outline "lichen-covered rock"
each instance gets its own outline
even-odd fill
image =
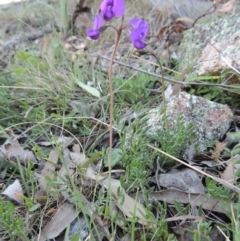
[[[223,17],[211,22],[199,25],[190,30],[186,31],[178,51],[178,57],[181,61],[181,63],[184,67],[188,66],[192,66],[191,77],[198,75],[202,75],[211,72],[218,72],[224,69],[231,69],[232,67],[236,69],[240,69],[240,21],[239,14],[235,14],[229,16]]]
[[[186,125],[190,123],[193,124],[195,130],[197,135],[197,140],[202,147],[211,141],[218,140],[222,138],[225,135],[229,128],[232,120],[233,115],[232,112],[228,106],[213,102],[203,98],[189,94],[185,92],[180,92],[178,95],[173,97],[166,105],[166,111],[168,126],[170,130],[175,130],[175,126],[178,119],[181,115],[182,121]],[[149,136],[152,133],[156,133],[157,131],[162,129],[162,113],[162,107],[158,107],[160,108],[152,109],[149,113],[148,125],[151,127],[149,131]]]

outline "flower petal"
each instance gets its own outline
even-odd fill
[[[143,20],[139,18],[134,18],[130,20],[129,24],[133,26],[135,28],[137,28],[141,22]]]
[[[109,11],[102,11],[102,14],[105,21],[110,21],[114,16],[113,12],[108,10]]]
[[[98,30],[94,30],[90,29],[86,31],[86,35],[91,38],[91,39],[96,40],[98,39],[100,35],[100,31]]]
[[[138,40],[142,40],[142,42],[145,38],[147,34],[148,30],[148,26],[144,27],[141,27],[140,29],[140,27],[133,30],[130,35],[130,39],[133,43],[134,42]]]
[[[138,28],[139,27],[147,27],[148,28],[149,27],[148,23],[144,20],[142,20],[139,24]]]
[[[140,40],[136,40],[138,41],[134,41],[133,44],[136,49],[142,49],[146,47],[146,44]]]
[[[143,37],[142,35],[142,39],[143,41],[146,37],[148,32],[148,27],[149,29],[148,24],[147,26],[141,27],[142,28],[138,27],[142,30],[142,31]]]
[[[113,0],[113,6],[112,10],[115,17],[120,17],[124,14],[125,10],[125,4],[124,0]]]
[[[93,28],[95,30],[97,30],[104,25],[104,22],[101,16],[99,15],[95,15],[94,23]]]
[[[100,6],[100,10],[103,11],[107,11],[109,8],[109,6],[113,7],[113,3],[114,5],[113,0],[103,0],[103,1]]]
[[[144,20],[143,20],[140,18],[134,18],[130,20],[129,24],[131,25],[135,28],[142,27],[147,27],[148,25],[148,23]]]
[[[102,14],[105,21],[110,21],[114,16],[113,10],[112,9],[114,4],[114,0],[104,0],[101,5],[100,7],[101,13]]]

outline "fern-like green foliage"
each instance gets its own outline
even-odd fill
[[[180,116],[179,116],[174,125],[172,124],[170,129],[169,127],[169,123],[165,121],[163,116],[161,121],[160,122],[162,126],[158,130],[157,128],[154,134],[151,134],[151,141],[155,142],[162,151],[166,152],[171,155],[178,158],[181,158],[189,146],[193,144],[197,147],[198,146],[198,142],[196,140],[197,135],[194,127],[192,123],[188,123],[184,122]],[[160,154],[160,161],[162,165],[167,166],[171,166],[175,164],[175,161],[165,156]]]
[[[18,239],[23,240],[29,240],[28,237],[29,230],[26,230],[25,226],[25,222],[23,218],[19,215],[13,203],[9,201],[6,201],[4,197],[0,197],[0,221],[1,225],[0,230],[0,236],[3,237],[11,239],[9,240],[14,240]]]

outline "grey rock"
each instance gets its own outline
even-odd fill
[[[207,23],[199,25],[196,27],[185,32],[178,51],[177,52],[177,57],[181,62],[182,68],[192,66],[191,75],[190,73],[189,77],[193,77],[204,74],[210,72],[218,72],[224,69],[229,69],[233,68],[238,71],[240,70],[240,19],[238,14],[235,14]]]
[[[173,136],[174,134],[175,126],[178,119],[181,115],[183,123],[187,124],[192,123],[195,129],[197,136],[197,142],[203,147],[208,143],[212,141],[221,139],[226,133],[230,126],[232,120],[233,114],[229,107],[200,97],[189,94],[185,92],[181,92],[172,98],[166,105],[166,112],[169,130],[173,130]],[[151,128],[149,130],[149,135],[151,135],[162,129],[162,112],[162,106],[151,110],[148,115],[148,124]]]

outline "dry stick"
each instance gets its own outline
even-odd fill
[[[218,182],[228,188],[229,188],[235,192],[239,193],[240,195],[240,189],[237,187],[219,178],[212,176],[211,175],[196,168],[175,157],[155,147],[150,144],[147,144],[147,146],[156,151],[178,162],[184,165],[189,168],[190,168],[199,173],[217,182]],[[121,131],[116,128],[117,127],[113,127],[114,130],[119,132]],[[94,118],[91,118],[101,123],[103,122]],[[110,126],[106,123],[105,124],[106,126]],[[130,135],[128,134],[127,134],[128,136]]]
[[[187,29],[190,29],[194,27],[198,20],[206,16],[215,12],[217,8],[217,6],[221,1],[217,4],[212,4],[212,6],[210,8],[206,10],[206,12],[201,15],[194,20],[194,22],[193,22],[191,27]],[[166,39],[169,39],[170,35],[172,34],[174,30],[173,30],[169,32]]]
[[[192,85],[203,86],[212,86],[224,88],[229,88],[229,89],[233,88],[236,89],[240,89],[240,87],[238,86],[230,85],[230,86],[223,84],[216,84],[201,82],[184,82],[172,79],[168,77],[163,77],[164,79],[165,80],[169,82],[180,84],[184,86]],[[160,75],[146,71],[142,69],[129,65],[117,60],[114,60],[113,62],[126,67],[130,69],[136,70],[136,71],[147,74],[154,77],[161,79],[162,77],[162,75]],[[93,55],[99,58],[105,59],[110,61],[112,59],[110,58],[105,56],[97,55]]]
[[[207,15],[214,13],[216,11],[217,7],[216,7],[221,1],[217,4],[213,4],[205,13],[201,15],[196,19],[195,20],[192,25],[191,28],[193,28],[199,19],[200,19],[206,16]]]
[[[182,164],[205,176],[210,178],[215,181],[218,182],[228,188],[229,188],[235,192],[240,194],[240,188],[237,187],[217,177],[212,176],[209,174],[192,166],[177,158],[159,149],[155,147],[150,144],[147,144],[147,146],[156,151]]]
[[[230,240],[222,230],[219,226],[216,226],[221,233],[225,238],[226,241],[230,241]]]

